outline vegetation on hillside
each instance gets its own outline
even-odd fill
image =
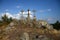
[[[11,28],[6,25],[10,24],[13,20],[15,25],[15,22],[17,24],[18,24],[17,21],[14,20],[10,17],[9,19],[8,16],[7,17],[5,13],[4,17],[3,15],[0,21],[0,40],[8,40],[9,36],[11,36],[13,40],[13,37],[17,37],[14,39],[19,40],[21,38],[19,37],[20,35],[21,30],[23,32],[29,32],[31,34],[36,33],[40,33],[40,35],[43,34],[48,36],[49,37],[53,38],[57,40],[59,40],[60,39],[59,36],[60,38],[59,34],[60,36],[60,31],[56,31],[59,30],[60,30],[60,22],[58,20],[56,23],[52,24],[54,29],[53,30],[45,29],[45,26],[44,29],[40,28],[38,28],[34,27],[36,26],[35,22],[36,23],[35,21],[37,20],[33,20],[32,25],[33,23],[33,27],[31,27],[29,23],[28,25],[28,22],[24,23],[25,21],[22,22],[22,20],[19,20],[20,22],[18,26],[16,25],[13,26],[10,30],[4,30],[7,29]],[[28,27],[29,25],[30,27]],[[50,40],[50,38],[48,39]],[[15,27],[16,26],[18,27]],[[21,28],[21,26],[22,26],[22,27]],[[24,26],[24,27],[23,28],[23,26]],[[26,26],[26,27],[25,28],[25,26]],[[43,27],[43,26],[42,25],[42,27]],[[5,29],[5,27],[6,27],[6,28]],[[56,29],[58,30],[55,30]],[[19,36],[18,37],[18,35],[19,35]],[[53,37],[51,37],[51,36],[52,36]]]
[[[57,21],[53,24],[52,24],[54,29],[59,30],[60,30],[60,22],[58,21]]]
[[[1,17],[0,24],[0,26],[7,25],[8,24],[13,20],[12,17],[8,18],[8,17],[5,13],[5,15]]]

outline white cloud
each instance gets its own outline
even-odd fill
[[[6,14],[8,17],[9,19],[10,17],[14,18],[14,16],[8,12],[4,13],[2,13],[2,17],[3,16]]]
[[[1,16],[4,16],[5,14],[9,17],[8,18],[12,17],[13,19],[17,18],[15,19],[20,19],[22,13],[20,12],[16,14],[12,14],[8,12],[4,13],[3,12]],[[28,12],[24,12],[23,15],[25,17],[27,17]],[[30,14],[34,14],[31,12],[30,10]],[[31,18],[34,16],[30,15]]]
[[[18,19],[20,18],[20,15],[18,14],[12,14],[8,12],[4,13],[2,13],[2,16],[4,16],[5,14],[9,17],[8,18],[12,17],[14,20],[15,18]]]
[[[25,12],[23,12],[23,16],[26,17],[27,17],[28,13],[27,11]],[[30,11],[29,14],[30,12],[30,17],[34,17],[32,15],[34,14]],[[20,17],[22,13],[21,12],[17,13],[20,14]]]

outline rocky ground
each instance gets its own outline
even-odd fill
[[[0,31],[0,40],[60,40],[60,31],[58,31],[54,29],[52,30],[39,28],[26,27],[6,27],[5,29],[1,30]]]

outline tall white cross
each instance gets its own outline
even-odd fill
[[[32,19],[36,19],[36,18],[35,14],[36,10],[33,10],[33,16],[34,18]]]
[[[24,16],[23,18],[23,14],[24,10],[21,10],[21,14],[22,12],[21,16],[21,20],[23,20]]]

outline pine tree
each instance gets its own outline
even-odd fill
[[[55,21],[57,22],[53,24],[53,28],[59,30],[60,30],[60,22],[59,21]]]

